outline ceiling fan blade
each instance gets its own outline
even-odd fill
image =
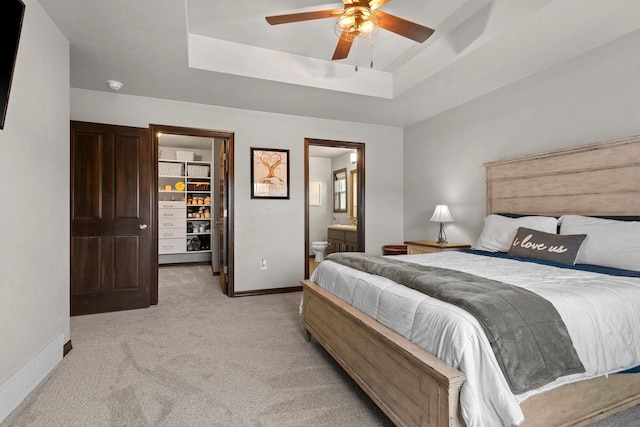
[[[333,55],[332,60],[344,59],[348,57],[349,52],[352,45],[352,41],[347,41],[345,37],[343,31],[343,35],[340,36],[339,40]]]
[[[369,0],[369,7],[373,10],[374,10],[390,2],[392,0]]]
[[[320,19],[329,18],[337,16],[341,14],[344,9],[332,9],[328,10],[323,10],[280,15],[273,16],[269,16],[265,18],[269,24],[274,25],[297,22]]]
[[[393,15],[377,10],[376,15],[378,18],[378,25],[382,28],[421,43],[428,39],[433,34],[434,30],[432,29]]]

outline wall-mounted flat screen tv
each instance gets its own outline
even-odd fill
[[[8,105],[11,83],[16,60],[25,6],[23,2],[19,0],[2,0],[2,4],[0,7],[0,24],[3,34],[0,39],[0,129],[4,129],[5,118]]]

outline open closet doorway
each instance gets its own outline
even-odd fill
[[[152,233],[155,237],[157,266],[191,263],[210,264],[212,275],[220,275],[220,288],[225,295],[233,296],[233,149],[233,133],[219,131],[159,125],[151,125],[156,173],[155,220]],[[156,288],[155,302],[158,297]]]
[[[350,251],[365,252],[365,143],[339,141],[305,138],[305,166],[304,170],[305,184],[305,278],[309,278],[316,265],[329,253]]]

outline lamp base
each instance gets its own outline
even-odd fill
[[[446,244],[448,243],[446,239],[446,234],[444,231],[444,227],[442,221],[440,224],[440,229],[438,237],[437,244]]]

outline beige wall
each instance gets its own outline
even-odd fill
[[[69,339],[69,50],[67,42],[35,0],[25,0],[26,10],[4,130],[0,130],[0,280],[0,340],[2,347],[0,354],[0,421],[20,394],[27,392],[57,361],[39,360],[35,367],[28,364],[54,342],[57,359],[62,358],[62,348],[58,343]]]
[[[445,225],[449,242],[474,243],[480,233],[485,212],[485,162],[515,156],[586,144],[610,139],[640,134],[640,77],[639,32],[635,32],[519,81],[452,110],[448,111],[405,130],[404,151],[404,237],[408,240],[435,238],[438,233],[438,224],[428,222],[436,204],[448,204],[456,223]]]
[[[73,120],[146,127],[151,123],[230,131],[235,132],[235,292],[262,289],[298,286],[304,275],[306,249],[304,243],[304,138],[310,138],[362,142],[366,143],[366,167],[371,173],[366,173],[366,251],[380,254],[382,245],[402,240],[403,179],[402,174],[402,129],[398,128],[260,112],[76,89],[71,89],[71,116]],[[289,200],[259,200],[250,198],[250,147],[290,149],[290,173],[291,183]],[[264,271],[259,270],[262,257],[267,259],[268,268]],[[384,175],[373,171],[385,171]]]

